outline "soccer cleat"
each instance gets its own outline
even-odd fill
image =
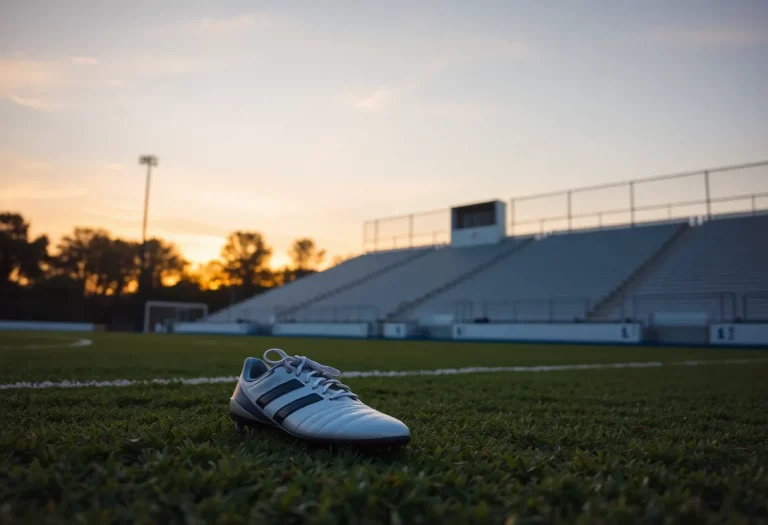
[[[279,349],[269,349],[264,354],[264,361],[251,357],[247,358],[230,402],[230,414],[238,429],[257,426],[276,427],[302,440],[334,444],[371,445],[395,445],[407,443],[410,439],[410,432],[407,426],[400,421],[367,406],[345,385],[337,379],[341,374],[337,369],[323,365],[302,356],[291,357]],[[274,351],[281,359],[273,360],[268,357]]]

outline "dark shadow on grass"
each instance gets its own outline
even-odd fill
[[[253,434],[266,433],[279,439],[288,445],[301,444],[309,451],[313,452],[322,451],[328,451],[335,455],[339,455],[348,452],[357,453],[366,457],[389,461],[403,458],[407,444],[367,443],[330,443],[301,439],[293,436],[277,428],[263,425],[244,424],[234,431],[241,434]]]

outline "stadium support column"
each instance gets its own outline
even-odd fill
[[[414,224],[414,215],[410,213],[409,218],[409,247],[413,247]]]
[[[147,289],[148,285],[146,260],[147,256],[146,236],[148,217],[148,208],[150,191],[151,175],[151,168],[158,166],[158,158],[153,155],[145,155],[140,157],[139,161],[140,165],[147,165],[147,170],[145,188],[144,208],[143,213],[142,236],[141,255],[139,279],[139,296],[142,303],[146,301],[147,297]]]
[[[515,229],[515,199],[513,198],[514,199],[510,199],[510,235],[514,237]]]
[[[710,187],[709,172],[705,170],[703,174],[704,176],[705,187],[706,205],[706,210],[707,220],[711,219],[711,208]]]

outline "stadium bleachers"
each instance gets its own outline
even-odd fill
[[[405,302],[417,301],[423,296],[473,271],[479,267],[500,258],[511,255],[521,243],[521,239],[509,238],[497,244],[466,247],[447,247],[441,248],[397,268],[378,279],[372,279],[315,303],[296,312],[295,320],[316,321],[330,321],[337,320],[341,309],[358,307],[360,320],[371,320],[384,319],[398,309]]]
[[[625,295],[616,299],[606,313],[605,318],[630,317],[646,321],[651,314],[661,312],[706,312],[712,321],[729,320],[738,317],[760,320],[768,319],[768,298],[765,293],[768,289],[768,215],[759,215],[754,217],[718,218],[690,228],[657,264],[628,288]]]
[[[216,322],[229,322],[241,319],[266,322],[274,315],[277,309],[288,309],[310,302],[316,298],[332,294],[344,288],[366,280],[377,278],[401,265],[424,256],[435,249],[431,248],[424,248],[373,253],[351,259],[326,271],[311,275],[221,310],[207,317],[205,321]]]
[[[426,323],[434,314],[453,314],[464,319],[486,317],[490,320],[523,321],[572,321],[576,318],[584,319],[592,307],[631,274],[633,270],[654,254],[681,225],[675,224],[553,235],[539,240],[526,247],[509,259],[433,298],[406,315]]]
[[[279,321],[326,322],[396,320],[415,320],[425,325],[445,323],[445,319],[526,322],[616,321],[626,319],[648,321],[651,314],[706,313],[713,322],[743,317],[752,320],[768,320],[768,215],[713,219],[694,226],[682,221],[650,225],[548,235],[542,238],[508,238],[497,244],[466,247],[442,247],[371,253],[265,293],[207,317],[213,322],[243,320],[269,322],[277,312]]]

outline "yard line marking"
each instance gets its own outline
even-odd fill
[[[80,339],[75,341],[66,343],[55,343],[35,344],[13,345],[6,345],[0,346],[0,350],[29,349],[67,348],[73,348],[90,346],[93,342],[91,339]]]
[[[445,369],[392,371],[353,371],[341,373],[343,378],[394,377],[459,375],[463,374],[509,372],[541,372],[632,368],[654,368],[674,366],[734,365],[762,363],[768,363],[768,358],[734,358],[719,360],[692,360],[664,363],[656,361],[646,362],[603,363],[583,364],[549,365],[494,367],[472,367]],[[239,376],[217,376],[215,377],[180,378],[161,378],[142,380],[128,380],[130,379],[72,381],[68,380],[57,382],[46,381],[40,382],[23,382],[0,384],[0,390],[64,388],[81,388],[90,387],[101,388],[140,385],[167,385],[171,384],[186,385],[229,383],[236,383]]]

